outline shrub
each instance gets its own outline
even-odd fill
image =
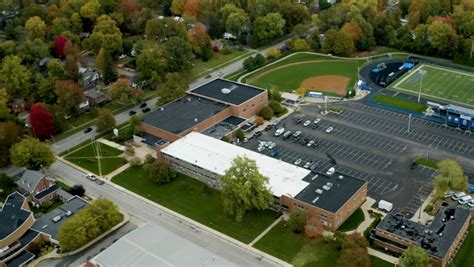
[[[134,168],[138,167],[142,165],[142,163],[141,159],[137,157],[134,157],[130,159],[129,162],[130,166]]]
[[[236,133],[236,138],[240,141],[242,141],[245,137],[245,136],[244,132],[240,129],[238,129]]]
[[[281,53],[280,49],[276,48],[270,48],[266,50],[267,58],[270,59],[279,59],[277,58],[281,57]]]
[[[220,50],[218,45],[213,45],[212,48],[213,52],[219,52],[219,50]]]
[[[221,140],[226,142],[230,142],[230,140],[227,136],[223,136],[221,139]]]
[[[130,155],[135,155],[135,148],[131,146],[127,146],[125,152]]]
[[[226,44],[225,44],[221,50],[221,52],[225,55],[231,54],[233,52],[231,48]]]
[[[170,166],[163,162],[157,161],[153,161],[155,162],[145,164],[144,167],[145,171],[150,179],[154,182],[158,184],[168,183],[175,178],[176,178],[177,174]]]
[[[288,226],[290,230],[296,233],[301,233],[305,228],[307,218],[305,212],[301,210],[297,209],[293,211],[290,214],[288,221]]]
[[[280,102],[278,102],[273,100],[269,103],[269,107],[274,111],[272,112],[276,115],[278,115],[284,112],[285,110],[286,109],[282,106],[281,106]]]
[[[257,126],[264,124],[264,118],[260,116],[258,116],[257,118],[256,116],[255,123]]]
[[[146,162],[144,163],[151,163],[155,161],[154,157],[150,154],[147,154],[145,157],[144,161]]]
[[[262,109],[262,110],[257,114],[262,117],[266,120],[270,120],[273,116],[274,115],[274,111],[268,106],[263,108]]]

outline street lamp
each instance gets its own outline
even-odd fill
[[[411,122],[412,114],[409,114],[408,119],[408,127],[407,132],[410,133]]]
[[[419,103],[420,103],[421,95],[422,84],[423,78],[427,73],[427,71],[423,70],[422,71],[420,68],[419,73],[421,76],[419,89],[418,102]]]

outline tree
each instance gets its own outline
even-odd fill
[[[243,131],[239,128],[236,133],[235,135],[236,137],[239,141],[243,141],[245,137],[245,135]]]
[[[344,56],[350,56],[355,50],[354,42],[351,37],[341,30],[337,31],[332,29],[325,32],[325,39],[322,46],[322,50],[328,53],[333,53],[337,55]]]
[[[42,39],[38,39],[31,40],[27,40],[17,47],[18,55],[20,55],[23,63],[26,65],[31,64],[36,64],[42,59],[48,56],[49,56],[49,45],[45,43]]]
[[[281,105],[279,101],[272,100],[271,102],[270,100],[269,107],[273,110],[274,114],[280,114],[284,112],[285,110],[285,108]]]
[[[371,267],[371,261],[367,251],[368,241],[363,236],[356,232],[353,233],[345,236],[342,245],[342,250],[341,255],[337,262],[337,266],[348,267],[356,266],[365,267]]]
[[[90,20],[93,21],[100,15],[101,7],[101,3],[98,1],[100,0],[89,0],[80,8],[80,12],[81,16]]]
[[[186,1],[187,0],[172,0],[171,9],[170,7],[171,12],[175,15],[182,15],[185,7]]]
[[[51,115],[47,109],[46,109],[42,103],[35,103],[31,108],[29,114],[29,122],[33,131],[33,135],[39,139],[39,140],[43,141],[49,138],[55,134],[55,127]]]
[[[59,228],[58,239],[60,242],[61,253],[73,251],[81,247],[112,228],[123,220],[123,215],[115,204],[109,200],[101,198],[91,202],[89,206],[84,208],[72,217],[65,221]]]
[[[143,92],[139,89],[134,89],[132,88],[130,80],[126,78],[119,78],[119,79],[109,86],[108,92],[110,96],[113,100],[118,100],[124,104],[128,104],[130,100],[131,101],[137,101],[139,100],[142,93]]]
[[[98,18],[95,26],[92,33],[88,39],[89,43],[91,49],[96,53],[98,52],[100,48],[104,48],[111,52],[122,52],[122,34],[120,30],[116,25],[116,23],[111,17],[106,15],[103,15]]]
[[[74,56],[70,55],[67,55],[66,57],[65,66],[64,64],[65,76],[66,78],[75,82],[77,82],[79,77],[79,69],[78,65],[77,60]]]
[[[9,116],[10,118],[10,110],[8,106],[7,105],[9,101],[9,96],[5,88],[0,88],[0,120],[6,120]]]
[[[64,68],[62,64],[59,61],[59,60],[54,59],[49,62],[48,63],[47,67],[48,71],[48,77],[54,78],[56,80],[60,80],[64,78],[65,74]]]
[[[0,70],[0,82],[7,91],[8,95],[13,96],[19,95],[24,96],[29,96],[30,88],[31,86],[30,81],[32,74],[25,66],[21,64],[21,60],[18,56],[10,55],[3,58]]]
[[[432,266],[431,261],[428,255],[422,248],[415,246],[406,249],[403,254],[399,259],[399,263],[401,267],[428,267]]]
[[[309,46],[306,40],[304,39],[296,38],[298,39],[293,39],[289,42],[289,46],[292,51],[301,51],[308,50],[309,48]]]
[[[96,124],[97,128],[97,132],[101,132],[108,131],[112,130],[115,126],[116,125],[116,121],[111,111],[107,109],[101,109],[98,114]]]
[[[269,107],[267,106],[263,108],[259,111],[258,116],[260,116],[264,118],[265,120],[269,120],[273,117],[274,113],[274,111]]]
[[[63,33],[71,30],[71,24],[68,18],[64,18],[62,17],[60,18],[55,18],[52,23],[52,34],[57,36],[63,34]]]
[[[84,196],[86,191],[84,187],[82,185],[78,184],[72,186],[68,191],[70,194],[82,197]]]
[[[193,55],[191,47],[188,42],[184,39],[180,37],[171,37],[165,44],[165,52],[166,50],[165,56],[167,60],[167,72],[185,72],[191,70],[192,66]]]
[[[133,115],[129,120],[130,127],[132,128],[133,132],[134,135],[136,133],[141,130],[138,127],[141,122],[141,118],[139,116],[135,115]]]
[[[172,18],[167,17],[163,19],[158,18],[147,20],[145,28],[145,32],[149,40],[157,40],[161,42],[166,40],[174,36],[179,37],[186,38],[186,28],[184,24],[177,22]]]
[[[198,15],[200,6],[200,0],[187,0],[184,7],[183,13],[183,17],[195,17]]]
[[[302,87],[299,87],[296,91],[296,93],[302,97],[304,97],[306,94],[307,89],[306,88],[301,86]]]
[[[182,74],[178,73],[167,73],[164,82],[160,83],[157,87],[157,92],[159,99],[156,105],[160,106],[173,100],[185,94],[188,88],[188,83],[186,79]]]
[[[270,48],[265,51],[265,52],[267,56],[268,59],[277,59],[281,57],[281,53],[280,49],[276,48]]]
[[[287,222],[290,230],[296,233],[300,233],[304,231],[307,219],[306,214],[303,210],[298,209],[294,209],[290,214],[289,218]]]
[[[77,115],[79,112],[79,105],[85,100],[84,91],[80,88],[78,84],[71,80],[60,80],[56,82],[55,88],[55,92],[57,97],[57,103],[63,110],[66,114],[71,115]]]
[[[12,146],[20,141],[23,135],[23,127],[13,122],[9,121],[7,122],[0,122],[0,166],[7,166],[10,162],[10,149]]]
[[[72,31],[77,34],[81,32],[82,32],[82,21],[80,16],[79,13],[75,12],[73,12],[70,18]]]
[[[342,31],[348,35],[355,41],[357,41],[360,37],[363,31],[362,30],[358,24],[357,22],[353,21],[354,22],[345,23],[341,29],[341,31]]]
[[[444,193],[449,190],[462,191],[466,191],[468,183],[468,178],[464,173],[461,167],[457,162],[453,160],[448,159],[442,161],[438,163],[439,175],[435,177],[434,182],[436,190],[436,194],[438,197],[442,197]]]
[[[115,66],[112,55],[110,51],[106,51],[105,54],[103,64],[102,78],[104,82],[106,85],[111,83],[117,80],[117,73],[115,67]]]
[[[253,35],[258,45],[264,45],[269,43],[273,39],[279,37],[283,34],[283,30],[285,25],[285,21],[279,13],[270,13],[263,17],[257,17],[253,24],[254,31],[253,29]]]
[[[37,16],[33,16],[28,19],[25,24],[25,28],[27,31],[27,35],[30,40],[36,39],[37,38],[44,39],[46,32],[46,25],[44,21],[39,17]]]
[[[137,69],[140,73],[140,80],[147,80],[149,84],[151,84],[156,81],[160,80],[160,77],[165,73],[167,66],[167,61],[164,56],[164,50],[159,47],[155,48],[151,48],[143,50],[137,58]]]
[[[144,169],[149,179],[158,184],[168,183],[172,181],[173,179],[177,177],[177,173],[167,164],[163,162],[159,161],[153,161],[152,163],[148,163],[144,165]]]
[[[431,38],[431,42],[432,46],[436,51],[438,55],[446,57],[452,57],[458,45],[458,41],[459,39],[457,34],[455,30],[451,25],[447,23],[438,22],[434,22],[428,26],[428,33]]]
[[[65,55],[64,48],[67,42],[69,42],[69,40],[66,36],[62,35],[59,35],[55,37],[54,44],[54,52],[56,57],[60,58],[64,58]]]
[[[187,38],[189,43],[193,45],[194,50],[197,55],[201,55],[204,59],[204,53],[208,51],[212,52],[211,47],[211,40],[209,36],[206,31],[206,26],[203,24],[198,22],[194,24],[194,26],[188,31]],[[212,53],[211,52],[211,57],[212,57]]]
[[[4,172],[0,173],[0,198],[5,199],[8,195],[12,193],[17,186],[13,179],[4,173],[2,173]]]
[[[240,40],[245,40],[245,37],[248,32],[248,27],[250,20],[248,16],[243,10],[239,10],[238,12],[231,13],[227,18],[225,25],[226,31],[234,35]]]
[[[263,176],[259,171],[255,161],[244,157],[238,157],[234,160],[232,165],[220,179],[222,187],[221,194],[225,213],[235,217],[236,221],[241,221],[246,212],[252,209],[264,210],[268,208],[273,199],[271,191],[267,188],[268,184],[268,177]]]
[[[41,168],[46,168],[50,166],[54,161],[54,154],[46,143],[41,143],[38,139],[30,137],[26,137],[19,142],[13,145],[10,150],[10,154],[11,160],[14,165],[18,167],[24,167],[28,169],[32,169],[37,170]]]

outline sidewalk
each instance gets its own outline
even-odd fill
[[[131,166],[129,165],[131,164],[127,163],[126,164],[122,166],[110,173],[104,176],[103,176],[106,180],[110,180],[115,176],[126,170]]]
[[[395,265],[398,265],[399,261],[399,259],[395,257],[381,252],[371,248],[368,248],[368,254],[375,257],[379,258],[383,260],[391,263]]]
[[[125,146],[123,146],[114,142],[108,140],[103,138],[101,138],[97,140],[99,142],[106,145],[117,149],[123,151],[125,151]]]
[[[283,219],[284,215],[281,215],[278,219],[274,221],[271,225],[256,237],[253,241],[249,243],[249,246],[253,246],[257,242],[264,236],[275,226]]]
[[[376,200],[369,197],[367,197],[366,201],[362,204],[361,208],[364,214],[364,220],[357,228],[357,229],[350,231],[346,232],[349,233],[349,234],[355,232],[363,234],[365,230],[369,227],[370,227],[371,223],[375,220],[375,218],[371,218],[369,213],[368,212],[369,209],[371,209],[371,207],[376,201]]]

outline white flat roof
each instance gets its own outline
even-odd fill
[[[171,144],[162,150],[163,153],[210,171],[219,175],[224,175],[226,171],[230,168],[234,159],[239,156],[255,160],[261,174],[269,178],[269,188],[275,196],[279,197],[283,195],[295,196],[309,184],[301,179],[305,178],[311,171],[255,152],[196,132],[192,132]]]

